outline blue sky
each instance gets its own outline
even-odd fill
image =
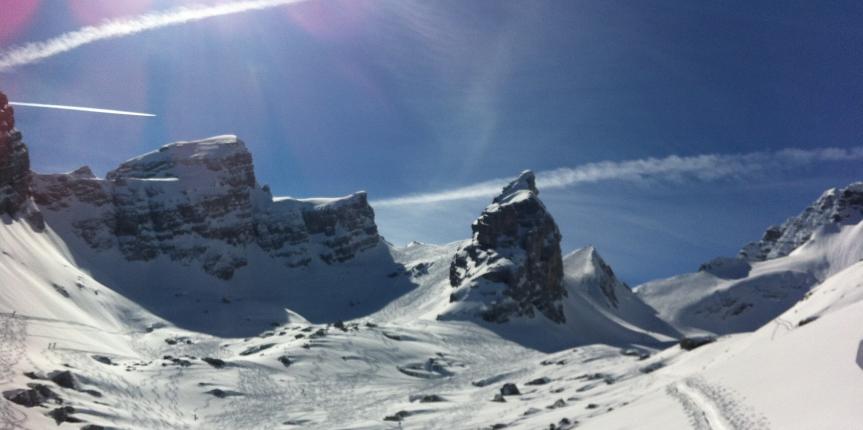
[[[0,87],[18,101],[76,105],[154,113],[155,119],[18,108],[18,124],[30,146],[35,171],[66,171],[87,163],[100,175],[126,159],[169,142],[229,133],[240,135],[254,154],[259,182],[269,184],[276,194],[296,196],[342,195],[364,188],[375,201],[456,188],[515,175],[526,167],[541,172],[599,162],[707,154],[746,154],[787,149],[858,148],[863,134],[863,6],[858,2],[777,2],[605,1],[452,1],[312,0],[302,3],[228,15],[96,42],[46,59],[0,72]],[[706,179],[695,175],[583,183],[541,191],[564,236],[564,252],[591,243],[630,284],[691,270],[715,255],[732,254],[747,241],[757,239],[765,227],[800,211],[826,188],[860,180],[859,160],[833,159]],[[185,2],[152,0],[0,1],[0,52],[106,20],[173,8]],[[379,229],[393,242],[445,242],[468,237],[470,223],[491,199],[486,196],[424,204],[377,207]]]

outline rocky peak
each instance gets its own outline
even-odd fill
[[[30,198],[30,184],[31,180],[29,154],[20,132],[15,129],[14,108],[8,104],[8,98],[0,91],[0,215],[15,216],[23,215],[36,228],[42,228],[41,217],[32,205],[28,205]]]
[[[477,314],[487,321],[505,322],[514,317],[534,317],[537,311],[552,321],[563,323],[565,319],[560,302],[566,294],[563,284],[563,273],[560,246],[561,237],[557,226],[538,196],[533,173],[525,170],[518,178],[507,185],[472,225],[473,239],[458,251],[450,266],[450,283],[456,290],[451,297],[451,301],[460,303],[468,313]]]
[[[781,225],[769,227],[761,239],[745,246],[739,253],[739,257],[749,261],[761,261],[786,256],[809,240],[818,228],[833,224],[846,225],[856,224],[863,219],[863,182],[855,182],[844,188],[833,188],[824,193],[800,214],[789,219]]]
[[[255,187],[256,183],[251,155],[242,141],[234,135],[224,135],[197,141],[182,141],[165,145],[155,151],[136,157],[125,162],[105,176],[110,180],[139,179],[180,179],[216,185]]]
[[[89,166],[83,166],[73,171],[68,173],[70,177],[78,179],[95,179],[96,177]]]

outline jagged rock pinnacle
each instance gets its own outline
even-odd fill
[[[537,311],[554,322],[563,323],[565,319],[560,302],[565,295],[560,244],[561,236],[554,220],[538,197],[534,174],[528,170],[520,174],[518,178],[507,185],[472,225],[473,237],[470,243],[459,250],[450,266],[450,283],[456,290],[452,297],[452,302],[464,302],[468,308],[478,308],[478,315],[489,322],[505,322],[515,317],[533,317]]]
[[[8,98],[0,91],[0,213],[15,217],[23,209],[30,197],[30,162],[27,147],[23,142],[21,134],[15,129],[14,111],[12,107],[8,105]],[[33,217],[37,224],[42,223]]]

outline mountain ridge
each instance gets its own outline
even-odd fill
[[[93,249],[102,250],[118,248],[129,261],[148,261],[162,254],[183,263],[196,262],[208,273],[221,279],[231,279],[235,272],[248,264],[242,247],[255,244],[288,267],[306,266],[315,258],[328,264],[341,263],[381,243],[374,220],[374,213],[364,192],[337,199],[311,202],[286,198],[274,199],[269,190],[256,182],[251,156],[243,142],[231,134],[196,141],[176,142],[124,162],[103,179],[94,178],[86,169],[66,174],[34,175],[33,194],[49,220],[56,225],[66,224]],[[225,244],[218,253],[207,243],[211,242]]]

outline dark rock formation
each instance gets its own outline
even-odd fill
[[[69,389],[78,390],[79,386],[76,378],[70,371],[66,370],[60,371],[51,371],[47,376],[48,379],[56,384],[61,387]]]
[[[239,353],[242,356],[246,356],[250,355],[272,348],[276,344],[272,343],[263,344],[257,345],[250,347]]]
[[[201,359],[203,361],[215,368],[220,369],[226,366],[226,362],[223,360],[217,358],[205,357]]]
[[[695,336],[693,337],[685,337],[679,341],[679,345],[683,350],[690,351],[700,347],[707,344],[715,342],[717,339],[713,336]]]
[[[285,368],[290,367],[293,363],[293,361],[289,356],[283,355],[279,357],[278,356],[278,360]]]
[[[435,394],[420,394],[418,395],[413,395],[409,396],[409,402],[430,403],[434,403],[447,401],[442,397]]]
[[[519,390],[516,385],[517,384],[511,383],[505,383],[501,388],[499,393],[503,396],[519,395],[521,394]]]
[[[54,409],[46,414],[54,419],[58,426],[64,422],[69,423],[81,423],[82,420],[72,415],[76,413],[76,409],[71,406],[65,406]]]
[[[46,385],[34,383],[29,383],[27,389],[16,389],[3,392],[3,397],[12,402],[29,408],[30,407],[42,406],[50,400],[61,405],[63,402],[57,394]]]
[[[15,129],[14,112],[5,95],[0,91],[0,215],[6,215],[12,217],[22,217],[28,220],[34,228],[41,229],[44,225],[40,214],[29,204],[31,178],[29,154],[26,146],[23,142],[21,133]]]
[[[742,279],[749,275],[752,268],[750,262],[742,258],[719,257],[703,264],[699,267],[699,271],[710,273],[720,278],[727,279]]]
[[[218,388],[207,391],[206,394],[210,394],[218,398],[223,398],[237,396],[243,396],[243,394],[239,392],[228,390],[224,390]]]
[[[92,355],[91,358],[96,361],[103,364],[108,365],[115,365],[113,362],[110,357],[108,357],[100,355]]]
[[[7,97],[4,93],[0,92],[0,134],[10,133],[15,127],[14,108],[10,105]]]
[[[327,264],[345,262],[361,252],[382,243],[365,193],[360,192],[343,198],[301,200],[285,198],[274,199],[268,188],[257,185],[251,156],[242,141],[233,136],[221,136],[199,141],[173,143],[124,163],[101,179],[95,178],[89,168],[83,167],[69,174],[36,175],[33,184],[35,201],[42,207],[53,226],[66,225],[60,232],[70,230],[95,250],[118,249],[129,261],[147,261],[163,256],[185,264],[199,264],[206,272],[223,279],[230,279],[236,270],[247,265],[247,247],[254,244],[289,267],[306,266],[316,259]]]
[[[535,379],[524,384],[529,386],[533,385],[545,385],[551,382],[551,379],[547,377],[542,377]]]
[[[566,294],[563,284],[563,272],[560,245],[561,237],[557,226],[538,196],[533,173],[525,170],[516,180],[507,185],[472,225],[473,235],[471,242],[460,249],[452,261],[450,269],[450,284],[457,289],[451,297],[451,302],[471,302],[480,303],[479,314],[484,320],[501,323],[518,316],[533,317],[537,311],[554,322],[563,323],[565,319],[560,302]]]
[[[402,410],[403,411],[399,411],[392,415],[386,416],[383,421],[394,421],[399,422],[412,415],[414,414],[410,411],[406,411]]]
[[[751,261],[762,261],[785,256],[789,254],[810,239],[817,229],[832,224],[849,225],[858,223],[863,217],[863,182],[856,182],[844,188],[834,188],[827,191],[799,215],[791,218],[781,225],[768,228],[761,240],[753,242],[747,245],[740,251],[739,256],[744,259]]]
[[[30,172],[29,158],[27,148],[22,141],[21,133],[17,131],[13,131],[0,134],[0,212],[12,216],[19,212],[23,207],[29,196]]]

